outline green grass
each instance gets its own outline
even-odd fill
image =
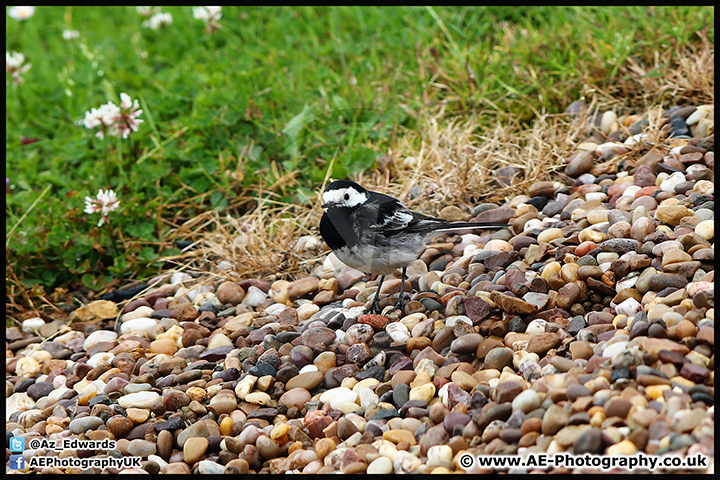
[[[204,210],[215,208],[240,216],[250,205],[237,200],[260,187],[277,202],[304,202],[311,198],[332,164],[332,177],[341,178],[371,169],[380,155],[388,154],[403,132],[414,129],[443,108],[445,118],[474,116],[480,125],[491,123],[495,109],[511,113],[527,123],[536,111],[562,112],[587,84],[603,87],[613,83],[626,58],[649,62],[655,53],[700,43],[696,33],[705,27],[709,39],[714,39],[713,7],[397,7],[375,8],[341,7],[223,7],[222,29],[213,35],[203,32],[204,23],[192,17],[191,7],[164,7],[173,17],[173,24],[158,32],[141,28],[142,17],[131,7],[38,7],[34,17],[23,23],[7,18],[7,49],[22,52],[32,65],[19,88],[6,88],[6,170],[12,187],[6,197],[6,231],[15,230],[6,242],[8,295],[12,299],[24,288],[36,294],[59,287],[99,291],[115,278],[145,278],[157,271],[157,258],[178,251],[166,238],[167,231]],[[78,123],[86,111],[110,100],[118,104],[120,91],[140,100],[145,122],[128,140],[101,141]],[[107,225],[96,227],[98,218],[83,213],[85,195],[94,196],[99,188],[114,188],[122,203]],[[60,35],[65,28],[79,29],[80,39],[66,42]],[[39,139],[36,143],[22,144],[22,137]]]

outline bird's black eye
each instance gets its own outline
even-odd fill
[[[345,193],[347,194],[344,194],[344,198],[346,201],[349,200],[350,197],[349,194]]]

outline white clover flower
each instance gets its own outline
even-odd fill
[[[204,21],[215,20],[219,20],[222,16],[222,6],[203,6],[199,7],[193,7],[193,14],[194,18],[199,19]]]
[[[144,22],[140,25],[144,28],[149,28],[155,30],[157,30],[167,25],[171,25],[173,20],[171,13],[164,13],[160,12],[162,13],[157,13]]]
[[[80,37],[79,31],[75,30],[65,30],[62,32],[62,36],[64,40],[69,40],[76,39]]]
[[[136,9],[137,13],[141,15],[146,17],[150,17],[155,14],[159,12],[160,12],[160,7],[142,6],[136,6]]]
[[[27,20],[33,16],[35,12],[35,6],[14,6],[9,8],[8,12],[8,16],[16,20],[21,21]]]
[[[112,130],[109,130],[116,122],[120,115],[120,107],[119,107],[111,102],[109,102],[97,108],[93,108],[89,111],[85,113],[85,117],[82,124],[87,128],[92,128],[101,127],[96,136],[103,139],[106,132],[111,135],[115,135]]]
[[[206,31],[211,33],[220,28],[221,27],[218,22],[222,17],[222,6],[202,6],[200,7],[193,7],[193,17],[197,19],[202,20],[206,23]]]
[[[113,126],[116,131],[115,135],[121,134],[124,139],[127,138],[132,131],[137,131],[139,124],[145,121],[137,117],[144,112],[139,107],[139,103],[137,99],[133,101],[130,96],[125,93],[121,93],[120,113]]]
[[[112,101],[97,108],[93,108],[85,114],[82,124],[87,128],[93,128],[100,127],[99,131],[95,134],[99,138],[104,138],[105,134],[112,136],[121,136],[125,139],[129,136],[131,132],[137,131],[139,124],[145,121],[138,118],[143,112],[140,108],[138,100],[132,100],[130,96],[125,93],[120,93],[121,101],[120,106],[115,105]]]
[[[13,82],[13,85],[16,86],[24,81],[22,75],[30,69],[32,65],[30,63],[23,65],[25,57],[22,53],[16,52],[6,52],[6,72],[10,74]]]
[[[87,196],[85,198],[85,207],[84,212],[90,214],[97,213],[101,213],[101,217],[97,225],[99,227],[109,220],[109,213],[117,208],[120,203],[115,193],[112,189],[104,190],[100,189],[95,198]]]
[[[16,69],[20,67],[25,60],[25,56],[21,53],[12,51],[14,52],[6,52],[6,71],[10,71],[12,69]]]

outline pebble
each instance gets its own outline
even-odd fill
[[[191,465],[201,459],[203,454],[205,453],[209,445],[208,439],[204,437],[193,437],[188,439],[184,442],[183,449],[183,459],[187,464]]]
[[[118,399],[118,403],[121,407],[126,408],[135,407],[133,408],[147,409],[151,408],[160,397],[160,395],[155,392],[143,391],[141,392],[133,393],[119,397]]]

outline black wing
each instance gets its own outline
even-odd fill
[[[390,196],[374,192],[371,192],[369,200],[364,207],[371,207],[365,210],[366,220],[369,228],[387,235],[391,235],[403,231],[409,233],[422,233],[431,231],[448,222],[444,220],[424,215],[409,209],[398,200]]]

